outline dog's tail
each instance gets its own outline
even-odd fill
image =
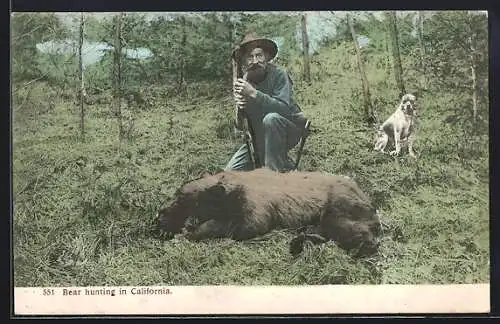
[[[313,244],[313,245],[325,243],[329,241],[328,239],[318,234],[314,234],[300,233],[299,235],[294,238],[290,241],[290,252],[294,257],[298,255],[303,251],[305,242],[309,242]]]

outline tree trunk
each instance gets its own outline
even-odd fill
[[[375,122],[375,115],[373,109],[369,87],[368,81],[365,72],[361,56],[361,53],[357,38],[351,18],[349,14],[346,15],[348,25],[354,44],[356,52],[357,64],[361,79],[362,83],[363,98],[364,104],[364,110],[366,121],[370,124]]]
[[[390,43],[390,42],[388,33],[385,33],[384,39],[385,41],[385,47],[386,67],[386,71],[390,72],[388,73],[389,75],[392,68],[391,56]]]
[[[227,47],[228,45],[227,53],[232,53],[233,48],[234,46],[235,38],[236,26],[235,22],[231,21],[231,17],[229,13],[224,16],[225,18],[225,23],[228,30],[227,39]],[[232,69],[232,60],[228,60],[228,70],[231,71]],[[231,87],[232,89],[232,84]]]
[[[426,50],[424,40],[424,29],[423,25],[424,19],[424,13],[421,11],[418,12],[417,32],[419,41],[420,53],[421,71],[422,75],[421,80],[421,85],[423,89],[427,89],[426,63]]]
[[[84,15],[82,12],[81,15],[79,33],[79,42],[78,46],[79,66],[80,96],[79,94],[80,102],[80,127],[81,137],[83,141],[85,137],[84,124],[85,111],[84,104],[84,99],[86,95],[85,91],[84,82],[84,73],[83,66],[82,51],[84,36]]]
[[[307,29],[307,24],[306,15],[305,13],[301,15],[302,39],[303,61],[303,76],[305,81],[309,83],[311,82],[310,64],[309,51],[309,43]]]
[[[187,36],[186,23],[186,19],[184,15],[182,15],[181,18],[181,26],[182,30],[181,31],[182,35],[181,42],[181,47],[179,64],[178,69],[178,93],[183,94],[184,94],[185,90],[185,64],[186,50]]]
[[[114,104],[114,113],[118,120],[119,134],[120,141],[122,139],[123,133],[123,129],[121,107],[121,29],[122,19],[124,14],[120,12],[115,18],[115,29],[114,52],[113,68],[114,76],[114,90],[113,94]]]
[[[478,96],[477,77],[476,54],[476,39],[472,23],[473,25],[472,19],[470,13],[467,12],[468,23],[469,27],[469,32],[468,41],[470,50],[469,53],[469,61],[471,73],[471,81],[472,103],[473,121],[475,122],[477,118],[478,112]]]
[[[227,39],[229,45],[229,49],[231,50],[233,46],[234,38],[233,36],[235,28],[234,29],[234,24],[231,20],[231,17],[228,13],[225,17],[225,23],[228,30]]]
[[[401,98],[406,92],[403,80],[403,71],[400,57],[398,35],[397,22],[396,11],[392,11],[387,14],[389,22],[389,28],[392,47],[393,61],[394,74],[395,78],[399,91],[399,98]]]

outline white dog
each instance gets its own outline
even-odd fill
[[[417,114],[416,103],[415,105],[416,97],[411,94],[405,94],[402,98],[401,102],[395,112],[379,127],[376,138],[376,142],[374,148],[375,151],[385,152],[386,147],[390,144],[394,143],[395,149],[389,153],[392,156],[399,154],[403,143],[407,142],[408,146],[409,155],[415,158],[415,154],[413,150],[413,144],[415,137],[415,125]]]

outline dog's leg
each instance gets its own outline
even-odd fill
[[[408,139],[408,147],[409,155],[414,158],[416,158],[415,152],[413,150],[413,143],[415,139],[415,136],[412,134],[411,134]]]
[[[391,156],[397,155],[399,154],[401,149],[400,136],[400,131],[396,129],[394,131],[394,138],[395,150],[390,152]]]
[[[381,147],[380,151],[383,153],[385,153],[385,150],[387,146],[389,140],[389,136],[388,135],[384,133],[383,136],[382,140]]]

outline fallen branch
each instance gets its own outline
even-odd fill
[[[13,93],[17,91],[22,88],[24,88],[33,83],[40,80],[41,79],[47,76],[48,74],[49,73],[45,73],[45,74],[35,79],[25,83],[24,84],[20,86],[15,89],[13,89]]]

